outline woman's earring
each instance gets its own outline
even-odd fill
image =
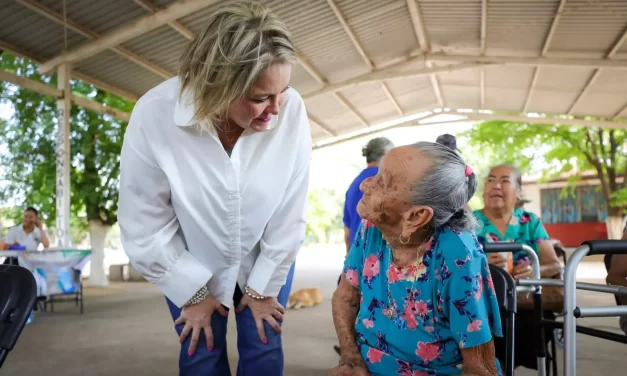
[[[408,244],[410,240],[409,236],[406,241],[403,241],[402,237],[402,233],[400,236],[399,234],[399,242],[404,245]]]

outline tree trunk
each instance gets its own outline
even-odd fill
[[[606,226],[608,235],[608,239],[621,239],[623,232],[623,218],[621,214],[620,216],[620,211],[613,213],[611,209],[606,220]]]
[[[91,266],[89,280],[89,286],[108,286],[108,280],[105,271],[104,259],[105,257],[105,244],[106,238],[112,226],[102,224],[102,222],[97,220],[89,220],[88,225],[92,253],[91,260]]]

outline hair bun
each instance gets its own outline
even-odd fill
[[[362,155],[363,157],[367,157],[370,151],[368,147],[369,146],[364,146],[362,149]]]

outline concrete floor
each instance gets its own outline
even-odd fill
[[[41,375],[88,376],[171,376],[177,374],[178,343],[164,299],[156,289],[147,283],[118,283],[104,289],[86,289],[86,314],[80,315],[72,303],[58,304],[54,313],[39,313],[32,324],[26,327],[14,351],[10,353],[0,375],[37,376]],[[325,301],[318,307],[296,311],[289,311],[284,326],[285,376],[304,376],[325,375],[338,359],[331,347],[336,343],[330,310],[330,299],[343,259],[341,247],[322,247],[302,251],[298,260],[294,289],[318,286],[325,292]],[[582,335],[578,336],[578,375],[622,375],[627,365],[627,346]],[[607,330],[618,331],[617,318],[602,319],[582,319],[580,324]],[[600,294],[581,293],[580,298],[585,305],[614,305],[613,297]],[[604,278],[603,266],[595,262],[582,268],[580,277],[585,280]],[[229,351],[234,372],[237,363],[234,320],[230,320]],[[517,376],[532,376],[535,372],[521,369],[516,372]]]

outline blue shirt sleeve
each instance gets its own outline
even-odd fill
[[[487,343],[495,336],[502,336],[499,308],[488,264],[486,257],[477,250],[468,250],[465,260],[457,259],[447,263],[448,273],[440,272],[444,282],[443,292],[445,304],[442,308],[450,323],[450,329],[460,348],[471,348]]]
[[[350,229],[351,225],[351,217],[350,219],[351,214],[349,208],[349,195],[350,189],[346,192],[345,199],[344,207],[343,222],[345,227]]]
[[[368,226],[366,221],[362,220],[355,236],[355,239],[352,244],[344,263],[344,273],[348,282],[355,287],[358,287],[361,280],[362,273],[364,262]]]

